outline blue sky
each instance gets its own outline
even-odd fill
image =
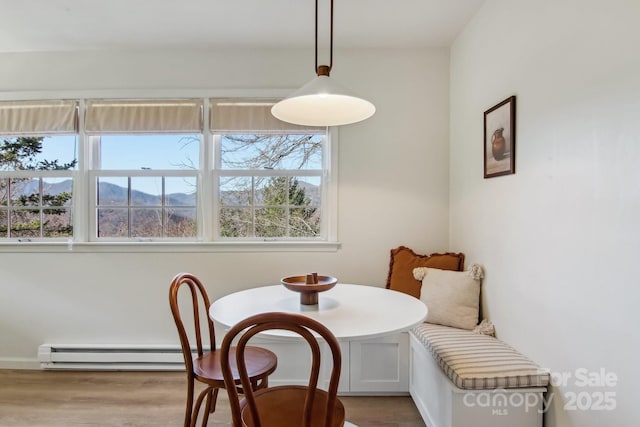
[[[188,137],[172,135],[143,135],[137,136],[123,135],[102,136],[101,157],[102,169],[121,169],[138,170],[143,168],[158,169],[183,169],[184,165],[193,162],[197,167],[199,160],[199,147],[197,141],[189,138],[198,138],[198,136]],[[44,138],[42,154],[37,159],[59,159],[60,163],[69,162],[77,157],[76,137],[72,135],[63,135]]]

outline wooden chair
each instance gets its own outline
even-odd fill
[[[171,309],[179,334],[188,380],[187,400],[184,427],[195,426],[202,402],[206,396],[205,412],[203,416],[202,426],[206,426],[210,412],[214,412],[219,388],[225,388],[225,381],[221,368],[221,351],[216,348],[215,332],[212,321],[209,316],[208,310],[211,305],[206,290],[200,280],[194,275],[187,273],[180,273],[174,277],[170,285],[169,300]],[[277,364],[277,359],[274,353],[266,349],[258,347],[247,347],[243,352],[248,361],[249,371],[247,375],[248,380],[239,388],[240,381],[237,375],[230,377],[228,383],[236,393],[243,393],[248,389],[258,390],[268,386],[268,376],[275,371]],[[192,343],[181,314],[178,295],[182,285],[190,290],[192,311],[193,328],[191,332],[197,353],[194,358]],[[207,385],[199,395],[194,406],[194,392],[195,380]],[[208,329],[208,343],[203,338],[201,331],[201,316],[205,319]],[[228,348],[226,354],[234,355],[235,349]],[[235,363],[231,363],[232,367],[235,373]]]
[[[341,367],[341,354],[338,341],[328,329],[318,322],[302,315],[287,313],[261,313],[248,318],[235,325],[226,333],[221,346],[222,367],[230,402],[233,427],[331,427],[345,425],[345,412],[343,403],[336,397]],[[276,386],[254,391],[248,389],[251,379],[246,370],[249,360],[246,346],[251,337],[261,332],[274,329],[289,330],[305,339],[311,348],[312,362],[308,386],[292,385]],[[321,349],[315,334],[327,343],[332,354],[333,364],[327,391],[317,388],[319,378]],[[247,389],[244,400],[239,401],[235,387],[231,387],[235,380],[231,358],[234,358],[232,342],[239,335],[235,350],[236,364],[242,386]]]

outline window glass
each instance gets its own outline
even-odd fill
[[[156,169],[165,170],[198,169],[200,162],[200,135],[177,135],[155,134],[151,135],[100,135],[100,170],[141,170]]]
[[[57,135],[55,136],[40,136],[0,137],[0,171],[39,170],[75,170],[77,166],[77,137],[73,135]]]
[[[220,161],[221,167],[218,183],[219,214],[218,233],[221,238],[269,239],[314,239],[322,237],[322,196],[324,135],[251,135],[220,135]]]
[[[197,201],[198,185],[197,172],[200,167],[201,135],[148,134],[144,135],[103,135],[95,137],[99,163],[96,175],[96,236],[100,239],[194,239],[198,236],[197,221]]]
[[[322,151],[323,135],[295,135],[287,134],[283,135],[221,135],[221,169],[264,169],[297,170],[310,170],[322,168]]]
[[[77,167],[77,137],[72,135],[57,135],[55,136],[34,136],[0,137],[0,238],[19,239],[68,238],[73,236],[73,225],[72,216],[74,200],[73,187],[73,172]]]

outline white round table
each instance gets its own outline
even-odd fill
[[[407,330],[423,322],[427,315],[427,307],[422,301],[407,294],[379,287],[338,283],[334,288],[318,294],[319,300],[317,305],[301,305],[299,293],[287,289],[281,285],[267,286],[244,290],[223,297],[215,301],[210,307],[209,314],[213,321],[227,328],[250,316],[265,312],[285,312],[302,314],[318,321],[330,329],[339,340],[363,339],[379,337]],[[273,330],[264,333],[273,336],[287,337],[296,335],[289,331]]]

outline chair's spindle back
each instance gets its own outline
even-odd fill
[[[332,354],[333,365],[329,383],[327,405],[325,409],[325,426],[330,427],[333,420],[337,392],[341,368],[341,352],[339,344],[335,337],[325,326],[314,320],[301,315],[286,313],[263,313],[248,318],[235,325],[226,333],[221,346],[221,364],[226,383],[232,381],[232,371],[228,357],[230,348],[234,339],[241,334],[235,346],[236,350],[236,363],[242,387],[245,392],[245,398],[255,427],[261,427],[260,419],[255,399],[247,373],[246,362],[244,357],[245,349],[250,339],[257,334],[269,330],[288,330],[302,337],[309,345],[311,351],[312,363],[301,423],[301,427],[307,427],[311,426],[312,409],[319,379],[321,363],[321,350],[317,339],[313,332],[317,333],[328,345]],[[241,411],[237,389],[227,386],[234,426],[242,426]]]
[[[178,330],[182,349],[185,356],[185,363],[188,370],[193,369],[192,360],[185,355],[190,354],[192,347],[182,314],[180,309],[179,298],[179,292],[184,285],[189,288],[193,309],[192,316],[194,324],[195,344],[198,356],[202,356],[206,350],[203,342],[201,328],[201,308],[203,312],[202,315],[206,320],[209,341],[207,351],[212,351],[216,349],[215,332],[212,321],[207,312],[211,304],[205,288],[201,281],[195,275],[188,273],[178,273],[171,282],[169,296],[171,311]]]

